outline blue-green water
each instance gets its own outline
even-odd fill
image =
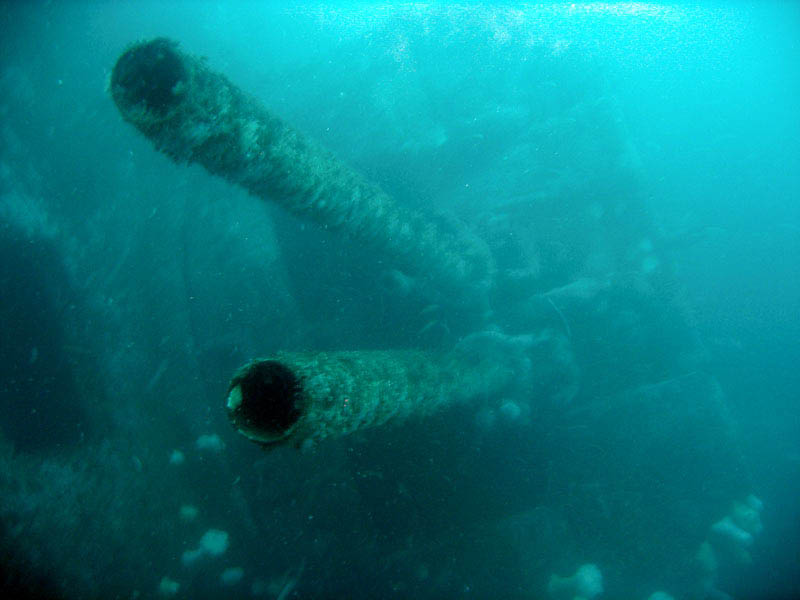
[[[6,597],[112,598],[472,598],[747,599],[800,597],[800,412],[797,407],[800,318],[800,6],[794,3],[574,3],[534,5],[343,4],[10,2],[0,5],[0,581]],[[462,319],[464,299],[438,287],[433,274],[398,271],[397,257],[279,208],[193,166],[173,163],[121,117],[108,91],[111,69],[131,42],[166,35],[389,194],[396,203],[447,230],[470,234],[490,253],[494,267],[481,318]],[[440,353],[463,348],[508,370],[516,384],[420,418],[326,439],[312,448],[263,450],[232,430],[223,409],[228,380],[245,361],[283,351],[410,349]]]

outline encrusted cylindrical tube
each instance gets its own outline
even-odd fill
[[[330,437],[337,437],[390,422],[400,423],[411,417],[424,417],[439,411],[446,405],[500,392],[511,384],[516,373],[513,368],[496,361],[462,352],[439,354],[424,351],[402,350],[301,353],[279,353],[275,358],[254,360],[241,368],[230,382],[227,400],[227,413],[234,427],[249,439],[266,446],[293,445],[298,447]]]
[[[343,232],[386,253],[400,269],[416,275],[466,308],[486,305],[494,264],[484,243],[464,228],[444,228],[396,204],[385,192],[337,159],[329,152],[266,110],[258,101],[232,84],[224,75],[209,69],[204,59],[182,52],[174,41],[160,38],[132,45],[119,58],[111,75],[110,92],[122,116],[153,142],[157,148],[178,162],[199,163],[208,171],[242,187],[258,197],[278,203],[296,215]]]

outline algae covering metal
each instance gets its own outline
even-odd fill
[[[277,202],[297,216],[312,220],[332,230],[340,230],[390,256],[395,266],[416,276],[466,311],[479,315],[488,310],[488,293],[493,274],[492,255],[482,241],[462,227],[443,228],[415,213],[398,206],[384,191],[335,158],[331,153],[269,112],[258,101],[232,84],[225,76],[210,69],[203,60],[180,50],[174,41],[160,38],[131,45],[118,59],[109,81],[111,94],[123,117],[153,142],[156,148],[180,163],[199,163],[208,171],[242,187],[261,199]]]
[[[484,395],[498,393],[513,382],[514,370],[498,361],[460,351],[440,354],[423,351],[401,350],[303,353],[279,353],[275,358],[254,360],[241,368],[230,382],[226,410],[234,427],[249,439],[267,446],[282,445],[302,446],[330,437],[337,437],[390,422],[401,423],[410,417],[429,416],[449,404],[470,400]]]

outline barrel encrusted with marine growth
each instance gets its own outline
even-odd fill
[[[203,59],[183,52],[173,40],[159,38],[132,45],[120,56],[111,75],[110,92],[123,117],[153,142],[156,148],[180,163],[194,163],[265,200],[276,202],[294,214],[334,230],[342,231],[389,256],[395,267],[416,276],[456,304],[473,311],[488,310],[488,292],[493,276],[493,260],[484,242],[463,227],[443,227],[413,211],[401,207],[380,188],[349,167],[324,148],[265,109],[256,99],[240,90],[223,75],[210,69]]]
[[[240,368],[230,383],[226,405],[228,416],[235,429],[253,441],[268,447],[291,445],[299,447],[331,437],[340,437],[361,430],[389,424],[400,424],[409,419],[429,416],[449,405],[499,394],[519,377],[519,373],[503,361],[493,360],[493,356],[458,351],[442,353],[414,350],[305,352],[282,352],[271,358],[254,360]]]

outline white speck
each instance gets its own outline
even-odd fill
[[[506,420],[510,421],[514,421],[518,419],[521,414],[521,409],[518,404],[512,401],[508,400],[501,405],[500,409],[500,413]]]
[[[200,547],[206,552],[211,555],[216,556],[220,555],[226,552],[229,544],[229,536],[227,532],[220,530],[210,529],[202,536],[200,543]]]
[[[204,451],[221,452],[224,448],[224,444],[221,439],[217,434],[203,434],[196,441],[196,446],[198,450]]]
[[[183,464],[185,460],[185,456],[183,452],[177,449],[175,449],[171,452],[169,460],[169,464],[177,466]]]
[[[222,572],[220,576],[220,581],[223,585],[230,586],[234,585],[240,582],[243,577],[244,573],[243,569],[240,567],[229,567]]]
[[[178,582],[173,580],[168,577],[164,576],[161,580],[159,584],[158,590],[160,595],[166,597],[170,597],[174,596],[178,593],[180,586]]]
[[[199,514],[199,510],[196,506],[192,505],[182,505],[179,510],[179,516],[181,520],[186,522],[190,522],[195,520]]]

